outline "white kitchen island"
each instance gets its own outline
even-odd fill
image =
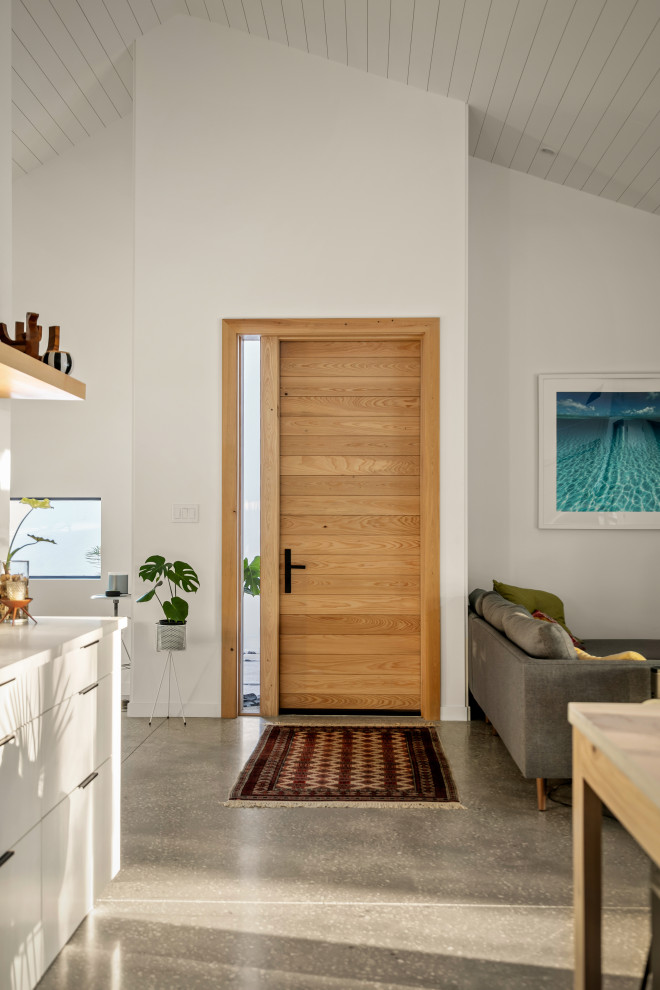
[[[120,808],[121,630],[126,624],[126,618],[45,617],[28,626],[0,625],[0,988],[32,990],[119,868]]]

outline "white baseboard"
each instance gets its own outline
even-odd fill
[[[220,704],[204,703],[191,703],[184,706],[186,718],[221,718]],[[127,709],[127,717],[150,717],[154,702],[129,702]],[[167,716],[167,701],[161,701],[156,706],[154,717],[161,718]],[[172,701],[170,708],[170,718],[176,718],[181,716],[179,703]]]
[[[461,706],[454,706],[440,707],[440,721],[470,721],[470,711],[469,707]]]

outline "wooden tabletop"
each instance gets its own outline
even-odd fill
[[[639,704],[611,703],[570,703],[568,707],[568,719],[585,737],[605,754],[647,798],[660,808],[660,700],[649,703]]]

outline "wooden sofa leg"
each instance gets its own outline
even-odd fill
[[[546,778],[536,777],[537,793],[537,803],[539,812],[543,812],[546,811]]]

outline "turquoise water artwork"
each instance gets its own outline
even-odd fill
[[[557,392],[557,425],[556,510],[564,512],[660,512],[660,392]]]

